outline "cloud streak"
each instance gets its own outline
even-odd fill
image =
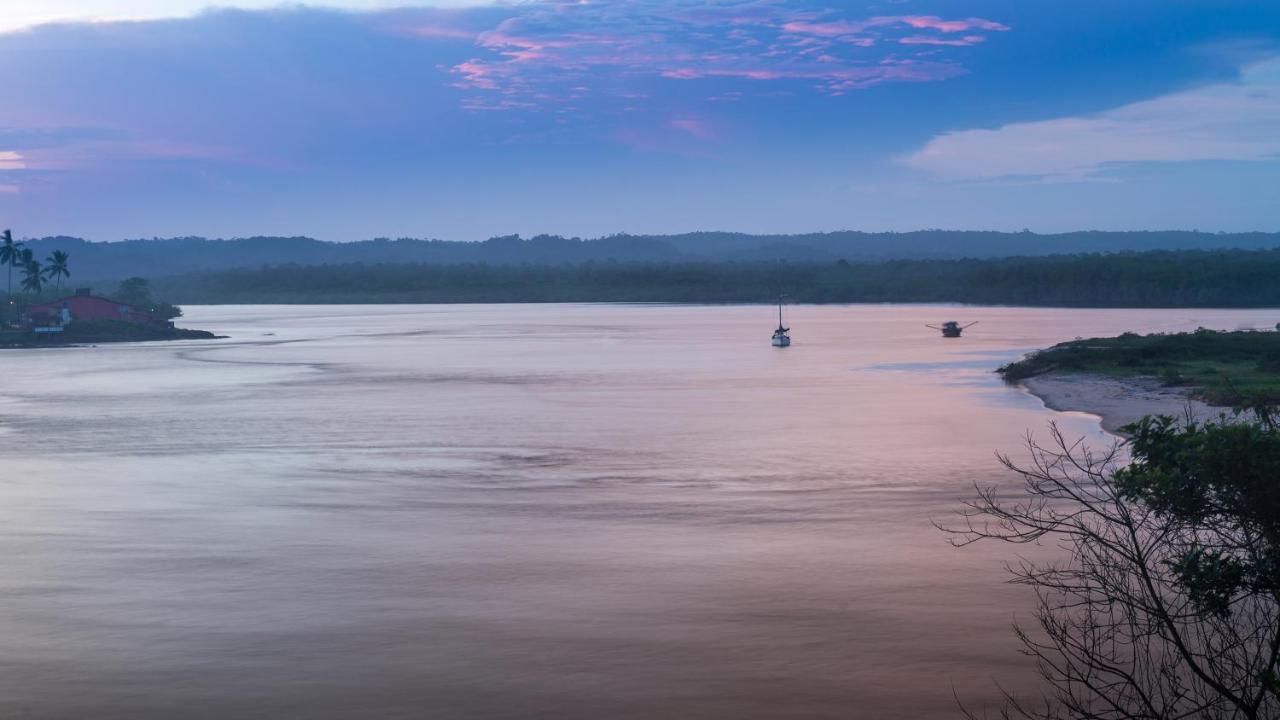
[[[190,17],[211,7],[257,10],[270,10],[289,4],[274,0],[167,0],[28,0],[5,0],[4,13],[0,14],[0,33],[25,29],[49,23],[66,23],[144,21]],[[403,0],[325,0],[322,5],[331,8],[352,11],[387,10],[409,4]],[[412,4],[455,8],[491,4],[492,0],[420,0]]]
[[[986,41],[986,36],[976,35],[971,35],[958,38],[935,37],[927,36],[913,35],[898,39],[898,43],[905,45],[927,45],[961,47],[965,47],[979,44]]]
[[[900,164],[949,180],[982,180],[1006,177],[1028,177],[1055,180],[1090,179],[1112,165],[1123,163],[1160,163],[1198,161],[1253,161],[1280,160],[1280,59],[1274,59],[1246,68],[1238,81],[1201,87],[1127,105],[1093,115],[1005,125],[995,129],[977,129],[941,134],[917,151],[898,160]]]
[[[1005,32],[1009,26],[982,18],[947,19],[936,16],[910,15],[849,18],[812,5],[748,0],[693,2],[689,0],[593,0],[589,2],[558,0],[515,6],[515,14],[477,37],[476,46],[486,52],[452,66],[458,88],[503,97],[510,109],[551,108],[580,97],[621,95],[654,79],[690,81],[716,78],[748,84],[792,82],[819,94],[835,95],[888,82],[928,82],[948,79],[966,72],[953,58],[925,56],[901,58],[874,48],[923,45],[964,47],[987,40],[980,32]],[[489,110],[504,104],[491,99],[478,105]]]
[[[21,170],[26,168],[26,164],[24,158],[20,153],[12,151],[0,151],[0,170]]]
[[[833,38],[840,37],[852,39],[878,28],[892,28],[896,26],[903,26],[918,30],[932,30],[942,33],[954,33],[977,30],[1004,32],[1009,31],[1010,27],[1001,23],[980,18],[969,18],[961,20],[946,20],[937,16],[879,16],[860,21],[842,20],[821,22],[793,21],[783,24],[785,32]]]

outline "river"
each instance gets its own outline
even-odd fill
[[[953,692],[978,705],[996,697],[995,681],[1022,692],[1037,687],[1009,627],[1032,610],[1026,590],[1005,584],[1009,547],[952,548],[931,521],[946,521],[975,484],[1001,480],[995,451],[1017,453],[1024,434],[1056,419],[1069,434],[1108,444],[1090,415],[1056,413],[995,377],[991,370],[1029,350],[1081,336],[1196,328],[1272,327],[1274,311],[1082,310],[877,305],[788,308],[794,346],[769,347],[776,309],[765,307],[513,305],[505,306],[191,306],[182,324],[228,335],[226,340],[0,351],[0,718],[131,720],[227,718],[559,718],[956,718]],[[958,340],[945,340],[923,325],[951,319],[981,322]]]

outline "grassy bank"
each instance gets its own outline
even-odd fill
[[[1087,373],[1112,377],[1155,377],[1166,385],[1188,387],[1193,395],[1217,405],[1230,405],[1260,397],[1280,399],[1280,332],[1243,331],[1220,332],[1201,329],[1191,333],[1140,335],[1129,333],[1113,338],[1092,338],[1063,343],[1032,354],[999,370],[1006,380],[1016,381],[1048,373]]]

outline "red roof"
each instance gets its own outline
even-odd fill
[[[148,311],[129,304],[98,296],[78,294],[64,297],[50,302],[29,306],[27,311],[29,315],[60,314],[64,308],[70,311],[72,320],[121,320],[140,323],[150,322],[152,318]]]

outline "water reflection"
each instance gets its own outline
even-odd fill
[[[959,341],[944,341],[922,326],[955,310],[920,306],[793,308],[788,317],[796,343],[786,351],[769,347],[772,308],[628,306],[190,307],[189,323],[232,336],[219,341],[0,353],[5,390],[0,401],[0,541],[7,564],[0,586],[0,714],[46,718],[601,718],[954,717],[952,687],[973,701],[993,697],[992,676],[1017,689],[1032,682],[1008,630],[1014,615],[1031,608],[1021,591],[1003,584],[1001,548],[952,551],[932,526],[978,483],[999,477],[992,452],[1016,449],[1022,433],[1055,417],[1033,398],[1003,386],[989,370],[1023,351],[1080,335],[1273,323],[1264,312],[1089,311],[965,308],[964,316],[983,323]],[[1059,416],[1069,433],[1105,441],[1089,417]]]

